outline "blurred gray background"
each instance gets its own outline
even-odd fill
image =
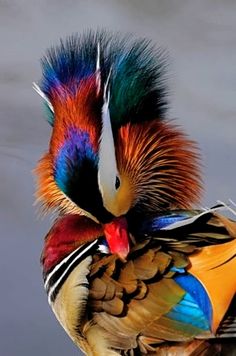
[[[51,223],[50,219],[37,219],[36,209],[33,205],[34,184],[32,170],[48,144],[50,128],[43,117],[41,99],[31,88],[33,81],[40,79],[40,69],[39,60],[46,48],[57,42],[58,38],[89,27],[105,27],[109,29],[133,32],[136,36],[146,36],[169,50],[170,58],[170,80],[171,98],[170,117],[178,118],[178,123],[182,125],[190,136],[198,141],[202,152],[205,190],[202,201],[202,206],[211,206],[219,199],[226,201],[230,198],[236,200],[236,158],[236,69],[236,0],[221,0],[126,0],[60,1],[0,0],[0,39],[1,43],[0,62],[0,212],[1,247],[0,268],[1,287],[0,328],[0,356],[51,356],[78,355],[78,352],[57,322],[47,304],[47,299],[43,289],[39,259],[44,237]]]

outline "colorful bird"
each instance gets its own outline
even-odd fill
[[[149,41],[92,31],[80,36],[74,35],[48,51],[42,61],[43,75],[40,85],[35,84],[35,89],[44,99],[52,132],[48,151],[39,162],[35,172],[38,178],[37,198],[42,204],[45,211],[52,209],[58,211],[59,215],[46,237],[41,260],[43,268],[44,283],[49,302],[58,320],[77,346],[87,355],[143,355],[147,354],[168,355],[219,355],[233,347],[230,341],[222,341],[236,336],[236,318],[233,298],[236,290],[236,222],[220,214],[223,209],[233,210],[221,204],[213,208],[200,211],[192,207],[199,202],[201,190],[201,177],[199,171],[199,154],[195,143],[187,138],[180,128],[167,118],[167,97],[165,81],[167,65],[164,51],[153,47]]]

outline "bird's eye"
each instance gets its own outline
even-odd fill
[[[116,176],[116,180],[115,185],[116,191],[120,186],[120,180],[118,176]]]

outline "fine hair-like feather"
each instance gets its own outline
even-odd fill
[[[95,74],[98,85],[98,78],[97,67],[99,62],[100,79],[99,84],[103,90],[110,72],[110,102],[109,107],[113,128],[119,127],[129,122],[140,122],[157,118],[160,119],[164,118],[167,107],[167,103],[165,79],[166,65],[167,67],[166,55],[163,49],[159,48],[155,49],[151,42],[145,39],[134,39],[130,36],[114,35],[108,32],[102,31],[88,31],[81,35],[75,34],[69,37],[64,41],[60,40],[60,44],[48,50],[42,60],[43,76],[40,86],[41,90],[51,102],[56,92],[60,92],[60,98],[62,99],[62,93],[75,94],[82,82]],[[53,124],[51,117],[49,122]]]

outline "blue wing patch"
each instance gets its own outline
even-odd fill
[[[142,221],[142,222],[141,226],[136,226],[138,233],[145,234],[151,234],[163,229],[172,224],[186,219],[190,216],[187,214],[168,214],[170,215],[165,215],[156,217]]]
[[[193,276],[185,273],[186,274],[179,274],[173,278],[177,284],[187,292],[183,298],[166,316],[171,319],[179,321],[188,324],[190,324],[204,331],[211,330],[212,314],[212,307],[208,296],[205,290],[199,281]]]

